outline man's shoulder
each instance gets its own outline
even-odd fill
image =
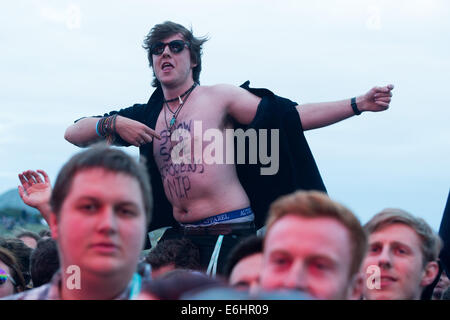
[[[49,283],[36,288],[32,289],[22,292],[3,298],[2,300],[47,300],[48,298],[48,294],[50,287],[50,283]]]
[[[246,90],[238,86],[232,85],[233,84],[219,83],[221,84],[217,84],[205,86],[201,86],[200,88],[204,93],[217,94],[225,95],[234,94],[241,92],[245,92]]]

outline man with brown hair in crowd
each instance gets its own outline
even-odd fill
[[[401,209],[386,209],[373,217],[364,227],[368,235],[369,248],[363,263],[362,271],[365,275],[364,296],[366,300],[419,300],[425,287],[431,284],[439,273],[438,258],[442,246],[442,242],[440,238],[423,219],[416,217]]]
[[[266,291],[285,290],[302,291],[314,298],[321,299],[360,299],[362,282],[358,272],[367,247],[367,238],[359,221],[353,213],[342,205],[330,199],[326,194],[315,191],[299,191],[292,194],[282,197],[273,203],[270,207],[263,252],[263,264],[261,278],[261,288]]]

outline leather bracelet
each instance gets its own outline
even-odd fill
[[[351,100],[351,106],[355,114],[356,115],[360,115],[361,113],[361,112],[358,108],[356,102],[356,97],[352,97]]]

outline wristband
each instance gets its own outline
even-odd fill
[[[104,137],[99,133],[98,126],[99,128],[99,124],[102,119],[100,119],[97,121],[96,128],[96,132],[99,137]]]
[[[351,98],[351,106],[355,115],[360,115],[361,113],[361,112],[358,108],[356,102],[356,97],[352,97],[354,98]]]

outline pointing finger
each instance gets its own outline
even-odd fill
[[[151,136],[157,138],[159,141],[161,138],[161,137],[157,132],[152,129],[148,127],[147,126],[145,132]]]
[[[151,143],[153,141],[153,137],[149,134],[145,134],[147,133],[141,135],[142,143],[142,144]]]

